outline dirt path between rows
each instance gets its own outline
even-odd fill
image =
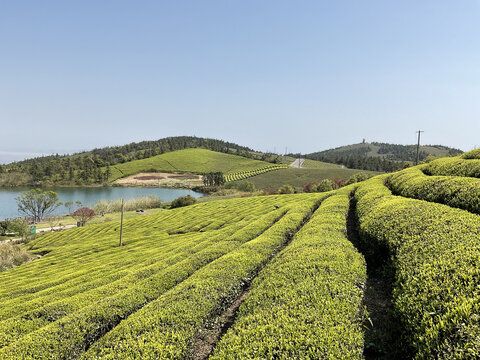
[[[368,313],[368,317],[364,322],[365,333],[364,346],[364,358],[367,360],[373,360],[402,359],[411,358],[408,353],[408,349],[402,346],[401,341],[401,325],[394,315],[392,295],[393,287],[393,275],[386,264],[379,263],[377,259],[372,259],[375,255],[368,256],[365,250],[365,245],[362,243],[358,233],[358,226],[355,211],[356,207],[352,194],[347,220],[347,234],[348,238],[355,246],[360,253],[364,256],[367,263],[367,280],[363,303]]]

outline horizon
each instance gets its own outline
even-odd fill
[[[0,165],[6,165],[15,162],[36,158],[59,155],[60,156],[68,156],[88,152],[97,149],[101,149],[101,147],[97,147],[89,149],[75,150],[69,152],[58,152],[54,151],[50,152],[31,152],[33,153],[25,152],[4,152],[0,151]],[[330,150],[346,146],[361,144],[363,142],[357,142],[359,143],[346,144],[330,148],[321,149],[307,153],[305,152],[292,152],[288,151],[286,154],[297,154],[306,155],[311,153],[320,152],[327,150]],[[259,151],[259,152],[276,154],[280,156],[285,155],[285,151],[272,151],[256,149],[246,145],[235,143],[237,145],[248,147],[254,151]],[[421,144],[419,145],[422,147],[446,146],[447,145],[439,144]],[[385,142],[375,140],[369,141],[365,140],[365,144],[380,143],[385,143]],[[399,144],[387,143],[393,145],[412,146],[416,146],[416,143],[408,144]],[[134,142],[129,142],[131,143],[110,145],[104,147],[115,147],[129,144]],[[7,162],[2,162],[2,158],[7,159],[17,159]],[[215,139],[217,140],[221,140],[232,143],[235,142],[222,139]],[[150,139],[145,141],[155,141],[161,139]],[[452,147],[447,146],[448,147],[466,152],[466,151]],[[190,136],[188,135],[178,135],[181,136]],[[273,147],[274,150],[277,147]],[[281,148],[276,149],[281,150]]]
[[[294,3],[283,1],[202,2],[188,1],[178,3],[147,1],[137,5],[127,1],[67,3],[55,0],[45,2],[21,1],[3,4],[0,14],[0,36],[5,50],[0,59],[0,117],[1,121],[0,164],[32,154],[68,153],[184,134],[220,139],[263,151],[309,153],[359,142],[364,138],[392,144],[416,144],[416,130],[424,130],[421,143],[442,145],[468,151],[480,146],[476,137],[480,130],[480,44],[479,1],[457,2],[427,0],[421,3],[410,0],[397,4],[379,1],[328,3],[307,0]]]

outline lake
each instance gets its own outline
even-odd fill
[[[84,206],[92,206],[101,199],[109,200],[122,198],[127,199],[144,196],[155,195],[165,202],[173,200],[181,196],[190,195],[197,198],[204,195],[191,190],[181,189],[155,188],[117,187],[102,187],[80,188],[82,187],[66,188],[48,188],[54,191],[59,195],[59,201],[65,202],[70,201],[81,201]],[[22,215],[18,213],[17,205],[15,197],[20,196],[22,191],[26,191],[30,188],[0,188],[0,220],[7,218],[14,218]],[[68,212],[62,205],[53,213],[58,214],[64,214]]]

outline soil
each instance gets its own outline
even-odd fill
[[[215,345],[226,331],[234,322],[236,313],[239,307],[248,296],[250,292],[250,288],[246,288],[242,293],[228,308],[213,321],[213,326],[210,328],[205,328],[197,334],[194,340],[193,348],[194,350],[188,360],[203,360],[208,358],[211,354]]]
[[[162,173],[141,173],[116,180],[115,183],[124,186],[134,186],[157,187],[186,188],[191,188],[203,185],[202,175],[190,174]]]

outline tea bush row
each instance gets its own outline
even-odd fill
[[[480,152],[478,149],[463,154],[463,155],[451,158],[441,158],[433,161],[423,168],[424,173],[428,175],[447,176],[454,176],[473,177],[480,178],[480,158],[478,155]]]
[[[396,279],[393,293],[394,309],[404,327],[405,337],[414,352],[414,357],[420,359],[459,359],[480,357],[480,328],[479,324],[480,296],[480,217],[466,211],[424,201],[393,196],[384,184],[385,175],[360,184],[355,196],[357,203],[357,213],[362,241],[372,248],[385,248],[389,251]]]
[[[256,169],[244,171],[229,173],[224,176],[226,182],[229,182],[241,180],[268,172],[284,168],[288,168],[288,166],[286,165],[272,165],[268,166]]]
[[[463,209],[480,215],[480,179],[462,177],[440,176],[426,176],[419,168],[411,168],[392,174],[387,180],[387,184],[394,194],[412,198],[445,204],[454,207]]]
[[[227,332],[216,346],[212,359],[361,359],[363,350],[362,309],[361,305],[366,281],[366,265],[363,257],[346,237],[346,217],[349,205],[348,192],[342,194],[334,195],[324,201],[308,223],[296,234],[291,244],[276,257],[259,275],[252,283],[251,292],[240,308],[234,324]]]
[[[92,346],[82,358],[87,359],[160,359],[171,358],[184,359],[190,351],[194,336],[214,315],[219,313],[231,303],[242,291],[244,287],[256,273],[301,225],[305,218],[315,205],[320,197],[310,197],[310,200],[305,200],[293,205],[282,218],[260,236],[244,244],[235,250],[202,268],[170,291],[132,315]]]

